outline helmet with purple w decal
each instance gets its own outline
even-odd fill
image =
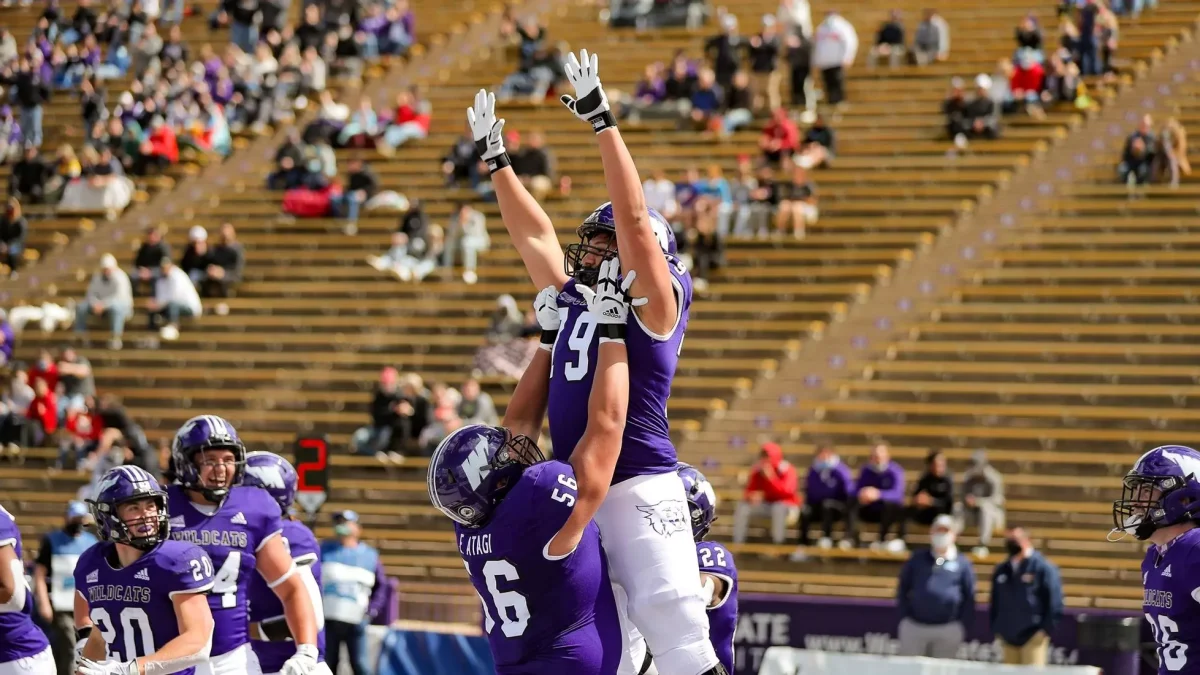
[[[235,429],[226,419],[213,415],[200,415],[190,419],[179,428],[172,444],[171,453],[177,482],[187,489],[197,490],[212,502],[219,503],[226,497],[232,487],[241,484],[244,469],[246,450]],[[223,462],[203,456],[214,451],[227,451],[232,453],[232,462]],[[212,464],[212,471],[201,471],[202,464]],[[202,473],[209,473],[206,480]]]

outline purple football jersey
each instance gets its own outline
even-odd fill
[[[0,664],[38,655],[48,647],[48,641],[42,630],[35,625],[32,619],[33,601],[33,594],[31,590],[26,595],[25,603],[21,612],[0,613],[0,653]],[[23,553],[21,535],[13,517],[4,507],[0,505],[0,547],[13,546],[17,561],[23,561]],[[23,571],[16,579],[16,583],[26,583]]]
[[[248,591],[251,579],[256,575],[256,554],[268,539],[281,533],[283,527],[280,507],[271,496],[261,489],[242,486],[234,487],[216,512],[209,516],[191,502],[183,488],[176,484],[167,487],[172,539],[194,544],[204,549],[216,567],[214,585],[208,598],[215,624],[211,656],[220,656],[249,642]]]
[[[99,632],[107,644],[108,658],[123,662],[154,653],[180,634],[172,598],[178,594],[207,592],[214,584],[214,567],[209,557],[200,547],[186,543],[167,540],[143,555],[128,567],[119,568],[114,543],[104,542],[94,545],[81,556],[74,571],[76,589],[87,601],[94,630]],[[188,668],[176,672],[190,675],[196,669]]]
[[[738,593],[738,582],[737,571],[732,554],[722,544],[711,541],[703,541],[696,544],[699,567],[702,574],[714,575],[725,583],[725,596],[716,606],[708,608],[710,640],[720,661],[731,674],[734,668],[733,644],[737,621]]]
[[[310,569],[317,587],[308,589],[320,598],[321,567],[318,542],[310,529],[300,521],[283,520],[283,537],[297,566]],[[284,612],[282,603],[260,574],[253,574],[249,591],[250,622],[259,622],[282,617]],[[259,660],[264,673],[279,672],[286,661],[294,655],[296,650],[294,642],[269,642],[253,640],[251,645]],[[325,634],[323,628],[318,634],[319,661],[324,663]]]
[[[569,518],[577,496],[572,466],[558,461],[546,461],[527,468],[499,505],[485,526],[473,529],[456,524],[458,546],[474,586],[483,601],[485,626],[498,675],[611,675],[617,672],[622,640],[615,602],[597,527],[591,522],[576,550],[562,559],[547,559],[544,549]]]
[[[1154,634],[1159,660],[1158,674],[1200,674],[1200,572],[1200,528],[1187,531],[1164,547],[1150,546],[1142,565],[1144,591],[1143,610]]]
[[[692,296],[692,283],[689,273],[675,258],[667,256],[680,312],[676,327],[666,339],[650,334],[631,311],[626,340],[630,379],[627,421],[613,479],[614,484],[639,475],[656,474],[675,470],[678,458],[669,434],[667,408],[669,395],[687,325]],[[577,289],[575,280],[569,280],[559,295],[560,331],[553,349],[548,408],[550,432],[556,458],[566,461],[587,428],[588,405],[598,352],[595,318],[586,310],[586,302]]]

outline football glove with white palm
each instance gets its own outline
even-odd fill
[[[296,653],[284,663],[280,671],[280,675],[313,675],[317,672],[318,664],[317,660],[318,656],[317,646],[309,644],[299,644],[296,649]]]
[[[567,78],[575,90],[575,98],[565,93],[559,97],[562,103],[578,117],[590,123],[595,132],[599,133],[607,129],[617,127],[616,122],[598,76],[598,56],[583,49],[578,58],[573,52],[568,55],[564,68]]]
[[[630,291],[632,284],[636,277],[636,272],[631,270],[621,280],[619,260],[615,257],[603,261],[600,266],[596,290],[582,286],[575,286],[587,303],[587,309],[596,319],[600,336],[600,343],[614,341],[623,343],[626,336],[626,327],[630,308],[644,305],[648,302],[647,298],[631,298]]]
[[[81,656],[76,669],[77,675],[141,675],[136,660],[126,662],[110,661],[98,662]]]
[[[505,123],[505,119],[495,119],[495,95],[481,88],[476,94],[473,107],[467,108],[466,112],[476,149],[480,157],[488,166],[490,174],[512,164],[504,146],[502,131]]]
[[[557,337],[560,326],[560,316],[557,304],[557,298],[559,294],[559,290],[556,286],[552,285],[543,289],[535,299],[534,307],[538,322],[541,328],[540,348],[548,351],[552,349]]]

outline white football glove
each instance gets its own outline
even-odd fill
[[[647,298],[631,298],[630,289],[637,273],[631,270],[621,280],[619,260],[615,257],[603,261],[600,266],[596,290],[582,286],[575,286],[587,303],[587,310],[595,316],[600,330],[600,342],[616,341],[624,342],[626,325],[630,308],[644,305],[648,302]]]
[[[316,646],[309,644],[302,644],[297,646],[296,654],[287,660],[283,665],[280,671],[280,675],[313,675],[317,672],[318,664],[317,660],[318,654]]]
[[[110,661],[98,662],[81,656],[76,669],[77,675],[140,675],[136,660],[126,662]]]
[[[490,172],[494,172],[511,164],[504,146],[502,131],[505,123],[504,119],[497,120],[495,114],[495,95],[481,88],[475,97],[473,108],[467,108],[466,113],[471,129],[477,152],[482,160],[488,165]]]
[[[539,293],[534,302],[534,307],[538,322],[542,331],[539,348],[546,350],[552,350],[560,327],[560,316],[557,301],[559,290],[556,286],[552,285],[545,288]]]
[[[598,76],[598,56],[583,49],[578,58],[573,52],[568,55],[564,68],[567,78],[576,91],[576,97],[564,94],[559,97],[562,103],[578,117],[590,123],[595,132],[599,133],[607,129],[616,127],[616,121],[611,112],[609,103]]]

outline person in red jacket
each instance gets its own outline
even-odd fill
[[[54,434],[58,427],[58,419],[57,400],[55,394],[48,386],[46,380],[40,379],[34,383],[35,396],[26,413],[26,417],[32,421],[35,433],[35,443],[40,446],[46,438]]]
[[[414,86],[408,90],[400,92],[397,96],[395,113],[383,136],[383,143],[377,145],[377,150],[385,155],[409,141],[427,138],[431,121],[431,107],[428,101],[421,100],[418,87]]]
[[[1010,79],[1010,88],[1014,101],[1019,103],[1024,101],[1027,113],[1035,117],[1041,116],[1043,112],[1041,105],[1041,95],[1045,78],[1045,69],[1030,49],[1020,49],[1014,64],[1014,69]]]
[[[771,537],[775,544],[783,543],[788,522],[795,519],[799,513],[798,476],[796,469],[782,455],[782,448],[777,444],[769,442],[762,446],[759,461],[752,467],[743,498],[736,507],[734,517],[734,542],[742,544],[745,540],[750,518],[759,513],[769,512],[772,519]]]
[[[75,456],[75,466],[77,471],[81,472],[85,470],[85,460],[98,445],[103,428],[103,422],[95,411],[94,398],[88,396],[87,400],[91,406],[77,402],[68,406],[64,423],[65,433],[59,443],[59,451],[55,468],[63,469],[67,458],[72,452]]]
[[[800,134],[797,125],[789,118],[787,109],[782,107],[773,111],[772,119],[763,128],[759,141],[759,145],[765,161],[774,166],[778,166],[784,157],[789,157],[798,149],[800,142]]]

